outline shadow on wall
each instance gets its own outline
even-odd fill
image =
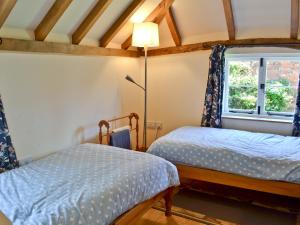
[[[88,125],[84,127],[78,127],[75,131],[74,133],[72,142],[74,145],[88,143],[94,143],[98,144],[99,143],[98,134],[99,130],[98,126],[95,126],[95,124],[91,124],[93,125]],[[96,134],[98,135],[95,135]]]

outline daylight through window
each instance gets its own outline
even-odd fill
[[[234,114],[245,114],[257,116],[277,116],[292,117],[294,113],[297,95],[297,91],[300,68],[300,57],[266,57],[262,58],[254,57],[244,57],[232,58],[230,57],[226,59],[226,73],[224,95],[224,112]]]

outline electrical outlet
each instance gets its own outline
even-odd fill
[[[153,121],[147,121],[147,128],[151,129],[155,129],[155,122]]]
[[[147,128],[152,129],[162,129],[162,122],[160,121],[147,121]]]
[[[162,123],[161,121],[156,121],[156,128],[158,129],[162,129],[163,128]]]

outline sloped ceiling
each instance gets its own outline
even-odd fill
[[[290,37],[291,0],[232,0],[232,4],[236,30],[236,38],[282,37]],[[224,40],[228,39],[227,29],[222,0],[175,0],[172,6],[176,22],[181,35],[183,44],[187,44],[205,41],[220,40]],[[34,39],[34,30],[52,5],[55,0],[18,0],[15,6],[0,31],[0,36],[3,37],[29,39]],[[98,0],[74,0],[53,28],[45,41],[65,42],[70,43],[71,35]],[[88,33],[81,43],[81,45],[88,45],[97,46],[101,37],[128,6],[132,0],[114,0]],[[132,32],[132,26],[133,22],[140,22],[159,4],[160,0],[146,0],[144,4],[139,9],[111,42],[108,47],[119,47]],[[160,25],[160,47],[174,46],[170,32],[164,19]]]
[[[237,30],[237,38],[244,38],[275,37],[289,37],[290,32],[291,10],[291,0],[232,0],[233,7],[233,11]]]

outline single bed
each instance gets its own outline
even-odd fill
[[[296,198],[300,200],[300,138],[296,137],[288,137],[271,134],[256,133],[226,129],[205,128],[197,127],[182,127],[171,132],[155,141],[149,148],[147,152],[166,159],[176,165],[181,179],[186,178],[242,188],[287,196]],[[297,225],[300,224],[300,213],[298,213],[298,220]]]
[[[99,224],[103,225],[114,224],[128,224],[132,222],[150,207],[156,201],[164,197],[167,201],[168,214],[170,212],[172,189],[179,184],[178,174],[175,166],[163,159],[149,154],[125,150],[109,146],[93,144],[84,144],[49,155],[44,158],[10,171],[0,174],[0,210],[15,225],[56,225]]]

